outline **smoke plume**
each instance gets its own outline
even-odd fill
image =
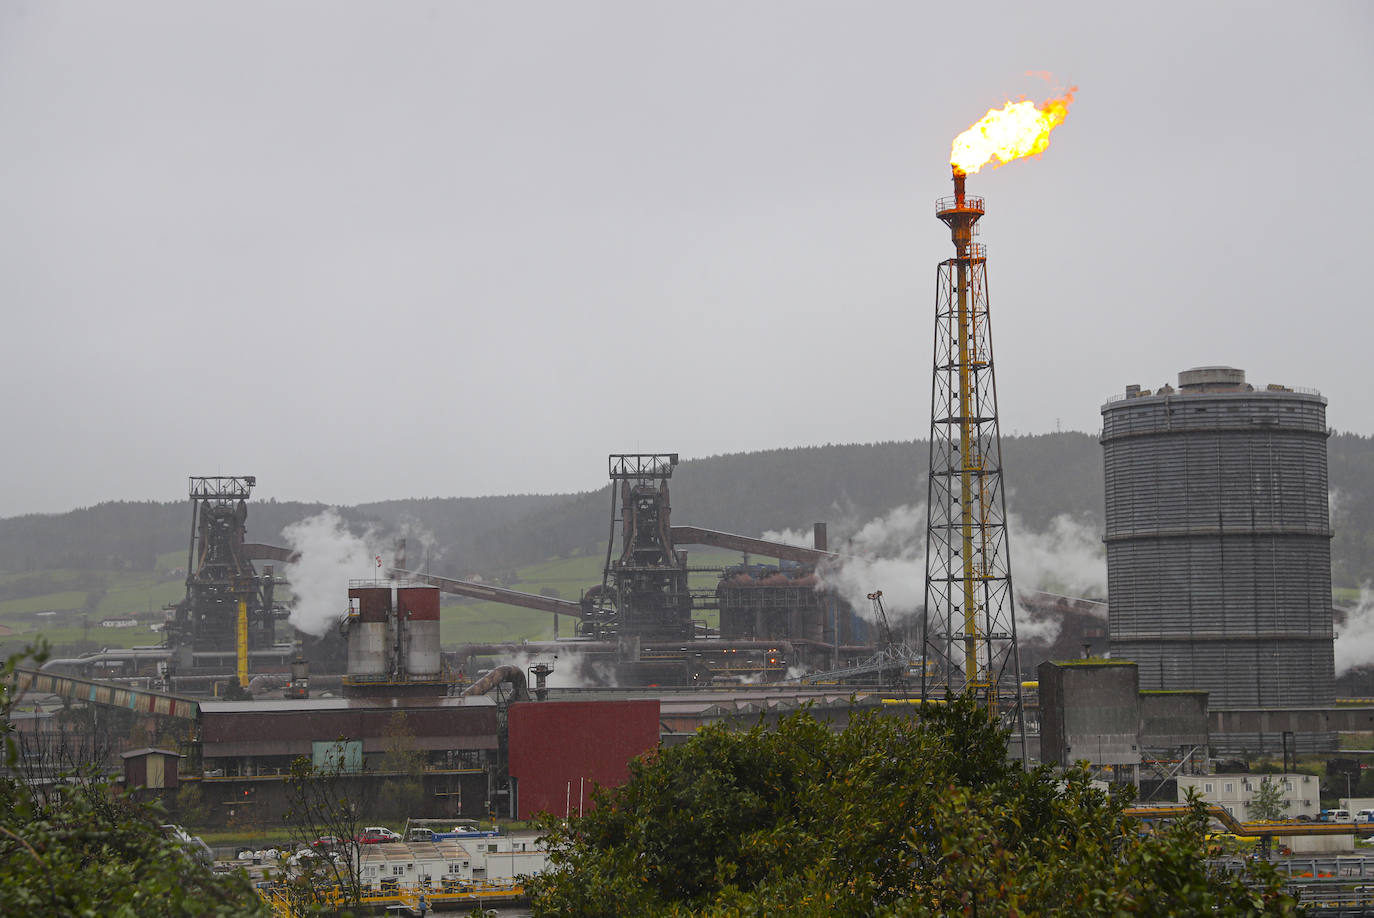
[[[347,613],[347,587],[350,579],[361,579],[380,575],[377,559],[379,553],[371,550],[363,539],[349,531],[336,510],[330,508],[316,515],[283,528],[283,537],[291,547],[299,553],[299,561],[287,565],[283,573],[296,600],[289,622],[299,630],[317,636],[323,635]],[[383,557],[383,563],[389,565],[389,560]]]
[[[1340,628],[1334,643],[1335,675],[1339,677],[1352,669],[1374,663],[1374,592],[1367,583],[1361,590],[1360,598],[1355,608],[1348,613],[1344,626]]]
[[[1013,516],[1010,522],[1013,582],[1018,592],[1042,591],[1076,597],[1106,597],[1106,573],[1105,554],[1099,535],[1095,529],[1068,515],[1061,514],[1053,519],[1045,532],[1034,532],[1021,525]],[[1057,615],[1028,608],[1018,600],[1016,606],[1017,639],[1050,643],[1057,639],[1062,622]],[[1105,611],[1106,606],[1088,607]]]
[[[924,505],[903,505],[863,525],[849,540],[842,550],[846,558],[817,572],[820,585],[836,592],[865,619],[871,618],[871,605],[866,595],[876,590],[883,590],[886,608],[892,613],[899,615],[916,612],[924,603],[926,513]]]
[[[865,618],[871,617],[871,604],[866,595],[881,589],[890,615],[919,614],[924,604],[926,512],[924,505],[903,505],[863,525],[841,550],[844,559],[818,571],[821,588],[834,590]],[[1105,555],[1096,529],[1066,514],[1054,518],[1044,532],[1032,531],[1014,515],[1008,516],[1013,582],[1018,592],[1045,591],[1074,596],[1101,597],[1106,595]],[[1036,614],[1018,602],[1016,608],[1018,638],[1052,642],[1058,635],[1061,622],[1057,616]]]
[[[808,548],[813,547],[814,533],[810,531],[787,528],[782,530],[769,530],[764,532],[761,537],[764,540],[790,546]]]
[[[553,663],[554,671],[547,677],[546,685],[551,688],[596,688],[615,687],[617,683],[613,665],[595,661],[588,656],[573,648],[559,649],[558,653],[516,653],[501,661],[519,667],[528,674],[529,668],[537,663]],[[529,687],[532,692],[536,686],[533,677],[529,677]]]
[[[394,546],[397,539],[404,539],[406,543],[405,568],[412,571],[429,572],[444,559],[445,549],[439,543],[433,532],[413,517],[405,517],[399,523],[399,530],[394,538],[385,540],[387,545]],[[397,558],[392,561],[397,565],[401,559]],[[387,553],[383,553],[385,561]]]

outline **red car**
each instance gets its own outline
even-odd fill
[[[399,841],[401,836],[388,828],[382,827],[367,827],[358,838],[359,843],[364,844],[388,843]]]

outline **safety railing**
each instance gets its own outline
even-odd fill
[[[961,200],[958,196],[946,196],[936,199],[937,215],[942,213],[956,211],[971,211],[981,213],[985,212],[984,207],[984,198],[980,196],[964,195]]]

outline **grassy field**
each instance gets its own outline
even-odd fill
[[[163,607],[185,596],[184,574],[176,571],[185,564],[185,553],[170,553],[159,557],[154,572],[75,570],[56,570],[0,574],[0,589],[12,597],[0,601],[0,625],[8,632],[0,635],[0,642],[7,648],[36,640],[40,636],[55,646],[80,642],[118,648],[157,643],[160,639],[148,626],[163,621]],[[98,623],[105,618],[135,618],[140,624],[130,628],[102,628]]]

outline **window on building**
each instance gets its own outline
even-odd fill
[[[1291,792],[1294,788],[1293,782],[1290,780],[1284,780],[1284,789]]]
[[[1224,792],[1227,794],[1234,794],[1234,782],[1227,782],[1224,786]]]
[[[392,874],[396,876],[402,876],[405,872],[405,868],[401,865],[393,865],[392,870]]]
[[[1204,794],[1212,794],[1214,791],[1214,785],[1211,783],[1204,783]]]

